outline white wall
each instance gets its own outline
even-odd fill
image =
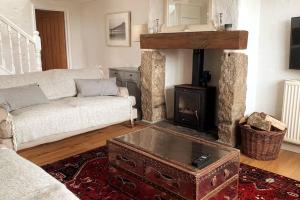
[[[82,19],[84,44],[85,44],[84,48],[86,53],[88,62],[88,66],[92,66],[101,65],[106,68],[113,67],[126,67],[131,66],[136,67],[140,66],[141,58],[139,43],[135,42],[131,42],[131,47],[109,47],[106,45],[105,34],[105,18],[106,14],[111,13],[125,11],[131,11],[131,19],[132,25],[139,24],[146,24],[148,19],[149,5],[149,0],[96,0],[89,2],[82,4]]]
[[[291,17],[300,16],[300,0],[262,0],[261,3],[260,32],[259,42],[257,80],[257,88],[255,109],[259,111],[263,111],[279,118],[281,117],[281,113],[283,94],[283,81],[286,79],[300,79],[300,70],[288,70],[289,62],[290,30],[290,23]]]
[[[248,68],[247,85],[246,108],[246,114],[250,114],[257,110],[256,105],[256,100],[257,84],[258,80],[257,77],[258,67],[259,69],[258,59],[260,27],[261,0],[239,0],[238,11],[238,25],[237,29],[242,30],[246,30],[249,32],[248,41],[248,48],[242,52],[248,55]]]
[[[0,0],[0,15],[4,16],[13,22],[21,28],[26,32],[31,35],[33,35],[34,26],[33,25],[33,19],[34,21],[33,14],[32,5],[30,0]]]
[[[68,46],[68,50],[70,54],[70,58],[68,60],[70,68],[81,68],[87,66],[86,53],[83,49],[82,31],[81,14],[81,5],[77,2],[65,0],[56,1],[52,0],[32,0],[35,8],[40,9],[51,10],[64,11],[67,19],[66,23],[68,28],[67,31],[67,37],[69,45]]]

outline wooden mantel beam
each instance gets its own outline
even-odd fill
[[[246,49],[248,41],[248,31],[205,31],[201,32],[188,32],[168,33],[146,34],[141,35],[140,42],[141,49]]]

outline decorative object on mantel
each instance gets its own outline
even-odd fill
[[[130,22],[131,24],[130,12],[120,12],[118,13],[111,13],[106,15],[106,42],[108,46],[130,46],[131,36],[130,34],[131,28]]]
[[[224,25],[225,27],[225,31],[232,31],[232,24],[226,24]]]
[[[260,160],[273,160],[277,158],[279,153],[284,136],[287,130],[285,124],[267,114],[255,112],[248,117],[244,117],[240,120],[242,141],[241,147],[242,153],[252,158]]]
[[[155,19],[153,25],[153,33],[159,33],[161,31],[160,28],[160,24],[159,19]]]

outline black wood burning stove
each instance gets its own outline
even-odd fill
[[[193,66],[192,85],[183,84],[175,86],[174,121],[176,124],[192,128],[201,131],[205,131],[214,129],[215,118],[216,94],[216,88],[208,86],[208,82],[212,79],[209,71],[203,71],[204,59],[204,49],[196,49],[193,53]]]

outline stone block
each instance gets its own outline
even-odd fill
[[[149,50],[151,51],[142,51],[142,58],[140,71],[141,73],[141,97],[142,105],[143,119],[150,122],[154,122],[162,120],[166,118],[165,97],[165,56],[161,55],[159,51]]]
[[[243,117],[245,112],[246,106],[247,77],[248,61],[248,56],[242,53],[226,53],[222,58],[221,72],[221,76],[219,82],[219,89],[218,108],[219,106],[218,115],[218,123],[219,137],[221,142],[230,144],[231,146],[235,146],[236,139],[235,133],[232,132],[235,131],[236,122]]]

